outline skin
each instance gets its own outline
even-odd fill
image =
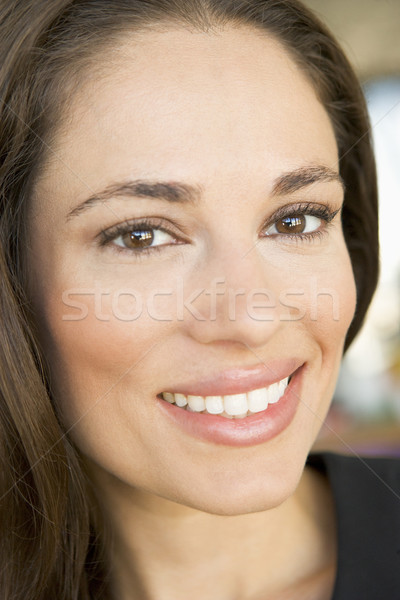
[[[283,173],[316,164],[338,171],[337,148],[332,126],[310,83],[277,41],[247,28],[228,28],[217,33],[192,33],[179,28],[125,36],[116,50],[97,59],[103,71],[85,79],[69,106],[65,127],[57,137],[32,199],[30,250],[31,291],[39,320],[42,346],[50,364],[52,387],[65,427],[83,455],[114,538],[112,564],[116,594],[119,599],[242,599],[330,598],[335,568],[334,518],[330,494],[325,482],[303,465],[329,407],[342,354],[345,335],[355,311],[354,280],[338,214],[327,227],[323,220],[309,221],[320,235],[294,239],[271,230],[277,209],[306,202],[340,210],[344,190],[337,181],[321,181],[292,193],[272,194],[274,183]],[[160,416],[154,396],[162,391],[173,391],[175,382],[197,381],[228,368],[252,366],[295,357],[304,363],[300,405],[292,422],[281,434],[263,444],[242,448],[212,444],[185,435]],[[185,183],[202,188],[198,203],[185,205],[155,199],[118,196],[95,205],[68,219],[68,214],[89,197],[119,180],[144,179]],[[228,294],[217,295],[214,319],[207,294],[200,294],[181,320],[177,315],[176,282],[183,281],[185,298],[200,289],[209,289],[213,278],[224,278],[226,288],[252,290],[267,288],[276,299],[292,290],[303,290],[292,305],[257,308],[264,321],[250,316],[245,295],[237,295],[235,319],[229,318]],[[138,257],[130,250],[119,251],[114,242],[100,247],[98,234],[124,220],[156,217],[174,232],[159,252]],[[145,309],[134,321],[124,318],[137,308],[132,295],[117,296],[121,290],[140,293],[144,299],[169,288],[173,292],[154,301],[158,318],[152,318]],[[329,291],[335,300],[325,294],[315,299],[315,289]]]

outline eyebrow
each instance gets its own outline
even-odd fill
[[[317,183],[332,182],[336,182],[340,184],[344,191],[345,185],[344,181],[338,172],[333,169],[326,166],[318,165],[310,166],[302,167],[291,172],[284,174],[276,179],[274,183],[272,194],[274,196],[284,195],[289,193],[293,193],[303,188]]]
[[[200,199],[202,192],[201,186],[194,186],[178,182],[156,182],[141,180],[134,180],[110,185],[106,189],[87,199],[68,213],[67,220],[84,212],[95,205],[103,203],[108,200],[122,196],[124,197],[149,198],[164,200],[171,203],[190,204],[194,204]]]
[[[199,185],[191,185],[178,182],[164,182],[143,180],[139,180],[112,184],[100,192],[88,198],[68,213],[67,220],[81,214],[90,208],[109,200],[119,197],[150,198],[166,201],[171,203],[188,204],[196,204],[200,199],[204,189]],[[279,196],[289,194],[316,183],[337,181],[344,188],[344,182],[339,173],[328,167],[321,165],[302,167],[290,172],[282,174],[274,181],[271,196]]]

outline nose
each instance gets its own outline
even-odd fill
[[[254,349],[261,347],[273,336],[282,325],[280,318],[279,301],[280,280],[282,276],[281,271],[254,247],[249,249],[249,244],[238,247],[222,249],[219,253],[212,253],[204,267],[198,270],[189,285],[185,286],[183,297],[187,309],[184,320],[184,326],[188,334],[197,341],[203,344],[209,344],[219,342],[235,342]]]

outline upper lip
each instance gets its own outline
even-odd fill
[[[257,389],[269,386],[290,376],[305,363],[303,360],[296,358],[280,360],[276,359],[250,367],[245,367],[233,368],[222,371],[198,381],[175,383],[170,387],[164,389],[163,392],[180,393],[185,395],[206,396],[216,396],[233,395],[248,392]]]

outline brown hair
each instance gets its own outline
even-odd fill
[[[0,2],[0,313],[0,411],[1,503],[0,596],[16,600],[50,599],[65,600],[107,597],[102,543],[96,537],[101,531],[94,518],[95,511],[78,455],[59,424],[53,408],[35,332],[26,286],[25,212],[34,183],[44,158],[49,155],[52,136],[63,112],[61,103],[67,101],[79,74],[106,43],[113,44],[123,30],[137,30],[174,23],[205,31],[230,25],[246,24],[269,32],[283,43],[312,82],[333,123],[339,150],[340,172],[346,185],[343,219],[344,235],[353,266],[357,289],[357,310],[347,336],[347,347],[360,328],[375,288],[378,274],[377,205],[376,178],[366,107],[360,87],[343,53],[321,23],[296,0],[9,0]]]

